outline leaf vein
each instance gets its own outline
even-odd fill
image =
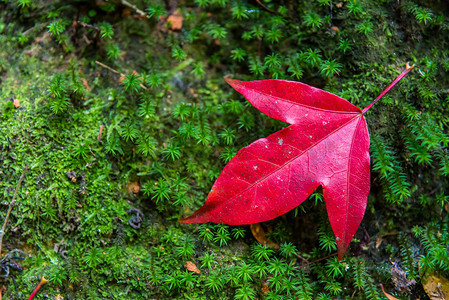
[[[338,127],[330,133],[328,134],[324,137],[317,141],[302,152],[288,160],[284,164],[279,166],[280,167],[272,171],[259,180],[257,180],[252,184],[246,188],[236,194],[230,198],[229,199],[228,201],[232,201],[241,194],[245,192],[255,186],[259,183],[265,180],[282,169],[296,159],[301,156],[305,153],[308,153],[308,150],[314,147],[330,136],[350,123],[356,118],[362,115],[358,114],[343,124]],[[295,125],[290,125],[293,126]]]
[[[360,112],[340,111],[331,110],[320,108],[315,107],[300,103],[291,101],[291,100],[271,95],[269,95],[263,92],[253,89],[248,88],[248,90],[250,90],[255,93],[265,96],[268,98],[272,98],[287,102],[292,104],[292,106],[297,105],[297,106],[301,106],[312,110],[316,110],[326,112],[341,114],[360,114],[361,110]],[[268,105],[266,104],[264,103],[264,105]],[[358,108],[355,106],[354,106],[354,107]],[[291,109],[291,108],[292,107],[288,108]]]

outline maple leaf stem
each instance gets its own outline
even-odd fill
[[[406,76],[408,72],[412,70],[414,67],[414,65],[410,66],[408,62],[407,61],[406,67],[402,73],[382,92],[374,101],[362,110],[362,114],[364,114],[377,102],[396,84],[405,76]]]

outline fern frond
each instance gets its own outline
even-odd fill
[[[413,159],[420,164],[428,164],[433,161],[432,160],[432,156],[426,148],[420,143],[419,142],[416,136],[406,130],[405,130],[401,132],[404,139],[406,142],[406,146],[409,151],[410,149],[410,156],[415,158]]]
[[[382,178],[387,178],[391,172],[393,172],[394,168],[393,161],[394,161],[393,152],[383,139],[379,136],[373,135],[371,138],[372,143],[371,144],[371,151],[373,159],[373,170],[378,171]]]
[[[354,286],[359,289],[363,291],[366,285],[366,279],[365,279],[367,275],[366,272],[366,267],[364,263],[364,261],[355,261],[355,267],[352,272],[354,280]]]

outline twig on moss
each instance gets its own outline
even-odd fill
[[[148,19],[148,15],[143,11],[136,7],[138,6],[135,5],[130,3],[125,0],[121,0],[121,3],[126,6],[132,9],[139,14],[139,15]]]
[[[276,14],[276,15],[279,13],[268,8],[259,1],[261,0],[256,0],[256,1],[262,8],[268,12],[273,13],[271,14]]]
[[[302,256],[298,254],[295,254],[295,256],[303,261],[303,262],[308,263],[310,262],[307,260],[307,259]]]
[[[334,253],[333,253],[329,255],[315,260],[311,262],[309,262],[305,264],[300,265],[300,267],[304,267],[309,265],[323,260],[337,255],[338,253],[336,252]]]
[[[13,207],[15,204],[17,195],[20,188],[21,184],[23,180],[28,167],[26,166],[25,166],[22,173],[17,185],[12,199],[10,203],[9,204],[8,210],[3,224],[2,228],[0,232],[0,254],[1,256],[3,238],[5,233],[7,223],[11,212]]]
[[[22,31],[22,35],[25,35],[32,31],[35,27],[34,25],[33,27],[32,27],[28,29],[23,32]],[[1,291],[0,293],[0,300],[1,300]]]
[[[98,61],[95,61],[95,63],[113,72],[122,76],[126,76],[125,75],[108,66]]]
[[[85,23],[81,21],[74,21],[74,23],[82,25],[84,27],[86,27],[94,29],[98,31],[101,31],[101,28],[98,27],[90,24]]]
[[[386,233],[379,235],[376,241],[375,247],[378,249],[382,242],[384,237],[396,235],[403,233],[411,233],[410,229],[405,231],[402,231]]]
[[[123,79],[126,75],[122,73],[121,73],[114,69],[98,61],[95,61],[95,63],[109,70],[114,73],[119,74]],[[141,87],[145,90],[149,90],[150,89],[141,83],[139,83],[140,87]]]

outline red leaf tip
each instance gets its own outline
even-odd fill
[[[186,223],[184,224],[189,223],[193,223],[193,220],[192,222],[190,217],[185,217],[187,218],[182,218],[177,221],[180,223]]]
[[[191,223],[203,223],[212,221],[206,216],[208,215],[203,215],[204,213],[201,209],[201,208],[199,209],[189,216],[178,220],[179,223],[186,223],[184,224]]]
[[[235,89],[241,85],[240,83],[241,81],[229,78],[224,78],[225,81]]]

